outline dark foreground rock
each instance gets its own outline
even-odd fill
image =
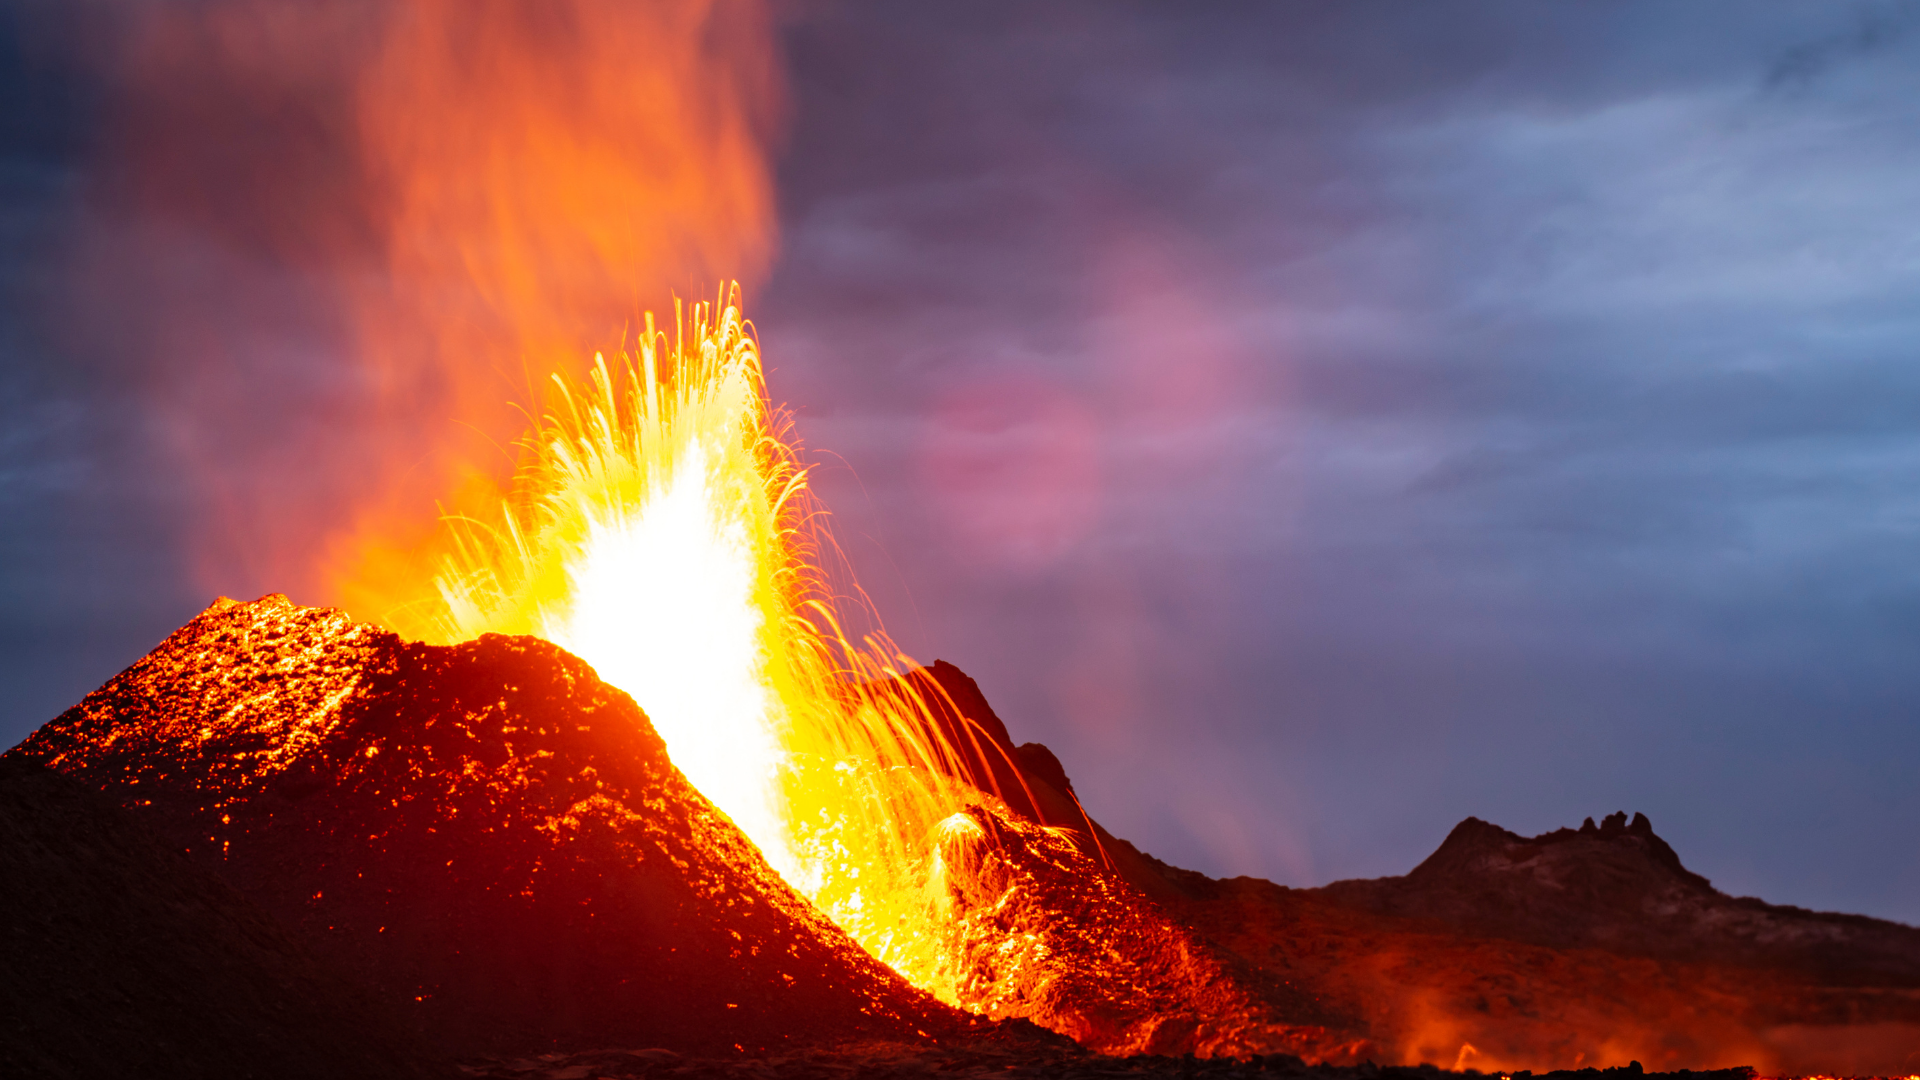
[[[649,1045],[715,1053],[874,1038],[910,1041],[967,1037],[976,1022],[920,992],[870,956],[782,881],[745,837],[680,775],[641,710],[576,658],[539,639],[492,636],[446,648],[409,642],[331,611],[297,607],[277,595],[249,604],[217,603],[143,659],[11,751],[104,793],[363,982],[387,1011],[435,1053],[527,1053],[587,1045]]]
[[[135,1076],[155,1080],[402,1078],[457,1075],[447,1067],[427,1068],[410,1050],[408,1040],[351,986],[252,904],[95,791],[22,759],[0,759],[0,1075],[17,1080]]]
[[[1309,1065],[1296,1057],[1276,1055],[1240,1059],[1151,1056],[1113,1057],[1068,1050],[1048,1052],[979,1046],[961,1049],[871,1044],[816,1050],[764,1058],[687,1058],[659,1049],[597,1051],[516,1059],[474,1059],[460,1065],[465,1075],[493,1080],[761,1080],[1137,1080],[1426,1080],[1462,1075],[1432,1067],[1380,1067],[1368,1062],[1353,1066]],[[1648,1074],[1638,1064],[1602,1070],[1593,1068],[1538,1074],[1530,1080],[1642,1080],[1662,1076],[1674,1080],[1753,1080],[1754,1071],[1746,1068]]]

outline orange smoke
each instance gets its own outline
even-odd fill
[[[661,306],[671,292],[703,294],[721,277],[752,281],[767,268],[777,231],[768,154],[779,112],[781,79],[768,12],[758,0],[701,0],[639,4],[608,0],[415,0],[294,5],[258,0],[134,9],[116,137],[126,205],[297,273],[326,306],[356,404],[327,437],[270,444],[275,461],[238,461],[219,429],[248,420],[246,381],[206,347],[207,324],[252,313],[167,311],[158,316],[162,411],[177,412],[178,450],[221,508],[202,535],[202,576],[221,586],[235,564],[380,619],[431,581],[433,569],[412,554],[433,530],[433,505],[479,506],[495,499],[514,464],[505,451],[528,423],[511,405],[556,372],[582,373],[597,348],[617,348],[644,308]],[[310,497],[284,500],[266,475],[293,465]]]
[[[423,389],[445,418],[411,455],[418,467],[334,538],[328,567],[334,592],[349,607],[378,619],[415,598],[435,570],[416,555],[433,522],[421,520],[420,508],[451,497],[456,505],[491,501],[507,459],[447,430],[455,417],[498,446],[517,435],[527,419],[506,405],[527,385],[590,357],[595,343],[616,344],[646,301],[673,287],[763,271],[776,227],[765,146],[774,97],[774,63],[765,12],[747,3],[628,4],[587,0],[538,5],[464,0],[416,0],[393,22],[357,90],[359,119],[371,166],[390,199],[387,280],[355,297],[362,353],[393,401],[411,410]]]

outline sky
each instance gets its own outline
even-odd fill
[[[1406,872],[1469,814],[1529,835],[1619,810],[1646,812],[1688,865],[1731,894],[1920,923],[1920,182],[1920,5],[1908,3],[819,4],[782,7],[772,31],[785,90],[770,140],[779,237],[770,264],[747,286],[775,397],[793,412],[841,545],[900,645],[973,674],[1017,739],[1047,742],[1104,825],[1176,865],[1300,886]],[[221,494],[180,450],[211,443],[290,502],[310,494],[285,444],[339,427],[346,345],[313,263],[257,238],[247,188],[265,161],[294,160],[316,206],[329,196],[327,167],[285,152],[325,109],[280,113],[221,142],[221,177],[191,215],[114,195],[127,167],[111,118],[126,85],[96,40],[116,25],[16,0],[0,19],[0,742],[14,743],[136,658],[213,598],[285,589],[243,559],[210,561],[201,532]],[[195,413],[155,333],[181,307],[256,394]]]

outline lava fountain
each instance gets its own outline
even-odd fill
[[[900,678],[914,666],[879,631],[850,641],[845,605],[861,601],[835,593],[820,556],[831,545],[784,415],[768,404],[756,340],[733,288],[677,311],[670,334],[648,317],[633,351],[610,360],[598,354],[585,381],[553,375],[547,407],[522,443],[522,465],[496,519],[449,516],[437,598],[406,616],[416,634],[449,642],[494,633],[539,635],[579,655],[644,708],[682,772],[753,840],[781,874],[875,956],[951,1004],[956,997],[940,936],[936,856],[939,824],[983,797],[993,780],[974,775],[991,741],[960,748],[930,714],[931,681]]]

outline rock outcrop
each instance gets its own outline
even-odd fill
[[[995,796],[942,825],[929,887],[941,903],[960,1004],[985,1016],[1028,1019],[1105,1054],[1293,1055],[1315,1062],[1355,1064],[1381,1052],[1362,1032],[1303,996],[1270,986],[1244,963],[1201,938],[1166,906],[1204,876],[1168,868],[1106,831],[1085,812],[1057,755],[1041,743],[1016,744],[973,680],[953,664],[940,661],[903,677],[929,709],[944,741],[956,750],[956,774]]]
[[[1822,986],[1920,986],[1920,929],[1863,916],[1823,913],[1722,894],[1706,879],[1687,870],[1645,815],[1618,813],[1528,839],[1472,817],[1458,824],[1435,853],[1404,877],[1332,883],[1321,891],[1338,904],[1384,914],[1437,920],[1469,933],[1562,948],[1599,948],[1627,955],[1789,970]]]
[[[1162,907],[1080,848],[1071,834],[979,806],[942,824],[932,884],[947,906],[944,920],[963,1006],[988,1016],[1025,1018],[1106,1054],[1231,1056],[1286,1054],[1318,1062],[1354,1063],[1378,1053],[1373,1044],[1340,1027],[1328,1027],[1299,1001],[1279,1002],[1247,985],[1231,962]]]

